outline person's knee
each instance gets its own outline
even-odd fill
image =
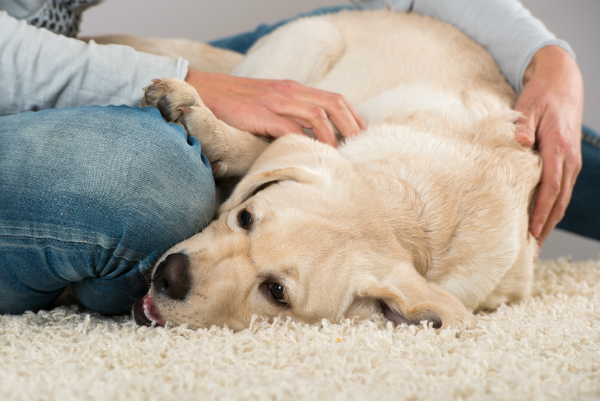
[[[201,151],[201,144],[195,137],[188,137],[182,125],[165,123],[155,108],[133,109],[134,116],[140,114],[147,118],[136,119],[126,115],[132,110],[126,110],[125,116],[116,116],[127,128],[128,138],[121,138],[122,146],[115,150],[114,158],[119,161],[116,166],[108,167],[106,174],[116,177],[106,194],[111,205],[107,212],[117,217],[118,231],[112,234],[120,236],[120,243],[114,254],[127,259],[139,258],[139,255],[148,255],[142,263],[142,273],[147,274],[151,264],[166,250],[177,243],[193,235],[210,223],[214,214],[215,188],[210,164]],[[129,250],[135,250],[134,256]]]
[[[7,155],[3,168],[3,209],[0,218],[11,230],[11,235],[68,244],[70,251],[56,256],[62,262],[48,267],[69,282],[86,282],[77,286],[86,306],[97,311],[119,310],[119,304],[104,310],[102,299],[126,291],[122,300],[129,300],[143,290],[152,265],[168,248],[198,232],[211,221],[214,210],[215,188],[210,166],[196,138],[188,138],[183,126],[165,123],[155,108],[140,109],[125,107],[92,107],[32,113],[7,119],[6,130],[0,129],[4,143],[1,154]],[[118,284],[131,275],[135,276],[136,290]]]
[[[64,117],[69,123],[64,129],[61,143],[69,157],[54,163],[61,166],[54,178],[57,182],[53,189],[57,193],[62,193],[63,203],[60,207],[67,205],[75,225],[83,225],[88,229],[102,233],[108,240],[103,246],[109,248],[116,246],[115,255],[130,260],[137,259],[157,250],[161,251],[194,234],[209,223],[213,215],[215,191],[210,164],[201,151],[201,145],[196,138],[188,137],[183,126],[165,122],[156,108],[134,108],[123,106],[75,108]]]
[[[196,138],[188,138],[182,126],[169,124],[157,132],[148,131],[143,143],[138,143],[125,168],[126,174],[114,173],[119,177],[105,194],[111,206],[104,211],[111,215],[115,225],[110,237],[119,238],[112,255],[113,262],[107,260],[95,277],[89,277],[73,285],[74,292],[85,306],[96,311],[110,314],[127,312],[136,300],[146,293],[152,268],[159,257],[171,247],[195,234],[210,223],[214,214],[215,188],[210,165],[200,150],[200,144]],[[142,127],[145,132],[148,127]]]
[[[140,228],[143,232],[151,233],[163,238],[166,243],[178,242],[196,233],[210,223],[214,214],[215,187],[210,164],[201,151],[200,141],[193,137],[189,137],[182,126],[175,124],[167,124],[162,132],[148,131],[148,139],[137,151],[141,158],[133,159],[129,167],[131,180],[123,185],[128,185],[132,200],[128,213],[147,220],[148,227]]]

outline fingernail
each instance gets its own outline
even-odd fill
[[[542,227],[542,225],[541,224],[537,224],[532,226],[531,231],[532,235],[536,238],[538,238],[541,233]]]

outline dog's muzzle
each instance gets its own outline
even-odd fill
[[[153,275],[151,291],[144,297],[137,302],[134,308],[134,317],[136,322],[140,325],[151,326],[153,322],[157,325],[164,326],[165,322],[157,308],[154,301],[154,296],[159,297],[166,297],[172,300],[179,301],[184,300],[190,288],[189,269],[190,263],[187,255],[180,253],[174,253],[167,256],[157,267]]]

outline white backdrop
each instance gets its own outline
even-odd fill
[[[285,18],[320,7],[348,3],[342,0],[169,0],[107,0],[102,4],[84,13],[81,36],[89,36],[113,33],[124,33],[149,37],[183,37],[200,41],[207,41],[254,29],[259,23],[273,23]],[[600,132],[600,0],[523,0],[524,4],[560,38],[568,41],[575,51],[584,78],[585,88],[585,100],[584,123]],[[551,258],[572,255],[575,260],[594,258],[600,253],[600,242],[582,238],[557,230],[551,235],[542,251],[541,258]]]

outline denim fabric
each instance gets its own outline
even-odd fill
[[[133,303],[147,291],[151,268],[160,255],[176,243],[195,234],[210,222],[214,207],[214,183],[209,162],[202,153],[199,140],[188,136],[182,126],[165,122],[156,108],[138,108],[109,106],[50,110],[24,113],[0,118],[0,313],[16,313],[43,308],[53,301],[70,282],[80,302],[90,309],[109,314],[127,312]]]
[[[600,135],[584,125],[582,132],[582,153],[583,165],[574,187],[571,200],[564,217],[557,227],[580,235],[600,240]]]

